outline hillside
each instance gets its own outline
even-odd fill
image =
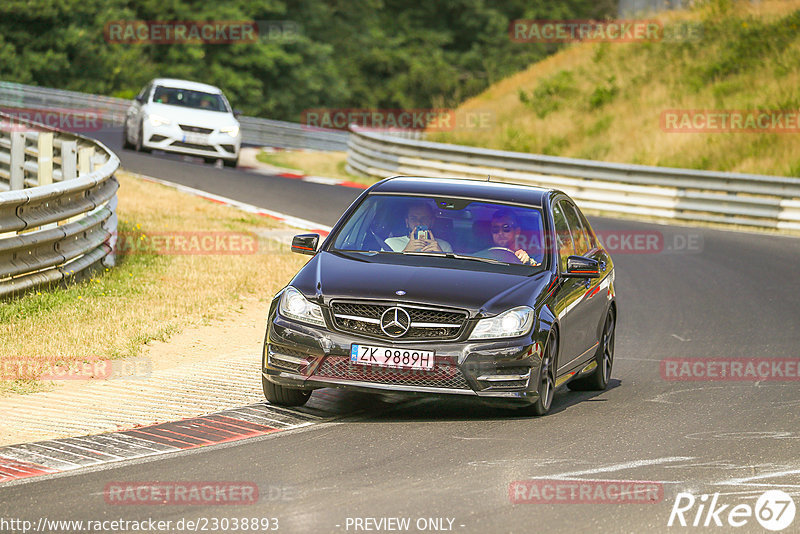
[[[431,140],[517,151],[619,162],[751,173],[800,176],[800,129],[797,118],[800,113],[800,0],[748,2],[714,1],[692,11],[672,12],[658,17],[664,24],[666,34],[676,35],[681,28],[696,28],[691,39],[665,39],[656,43],[576,43],[523,71],[496,84],[458,108],[462,111],[488,110],[494,121],[490,127],[429,134]],[[794,118],[793,133],[776,133],[770,128],[753,132],[727,132],[698,133],[679,128],[676,133],[662,128],[662,114],[670,110],[785,110]]]

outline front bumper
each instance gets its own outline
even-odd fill
[[[235,160],[238,156],[241,143],[241,131],[235,137],[212,129],[209,133],[201,133],[183,130],[178,124],[173,123],[166,125],[154,126],[146,120],[143,124],[143,146],[148,149],[162,150],[171,152],[204,157],[212,157],[230,160]]]
[[[537,400],[541,361],[541,348],[545,342],[531,335],[505,340],[482,341],[414,342],[397,343],[349,334],[290,321],[276,314],[269,323],[262,359],[262,371],[267,380],[283,386],[310,389],[327,387],[380,390],[415,393],[455,394],[518,400],[529,403]],[[435,352],[433,371],[406,370],[377,366],[364,366],[350,363],[351,347],[353,343],[392,347],[400,349],[431,350]]]

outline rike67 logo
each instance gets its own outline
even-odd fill
[[[704,494],[698,497],[690,493],[682,492],[677,495],[666,526],[719,527],[731,527],[738,528],[750,523],[753,518],[764,528],[771,531],[782,531],[793,523],[796,511],[795,503],[790,495],[780,490],[768,490],[758,498],[754,505],[740,503],[734,505],[720,501],[720,493],[715,493],[711,496]]]

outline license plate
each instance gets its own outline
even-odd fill
[[[350,359],[351,363],[363,365],[373,365],[396,368],[429,370],[434,368],[434,351],[430,351],[407,349],[399,349],[395,348],[353,344],[351,347],[351,352]]]
[[[190,133],[185,133],[183,141],[188,143],[206,145],[208,144],[208,135],[204,134]]]

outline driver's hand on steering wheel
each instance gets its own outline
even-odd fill
[[[520,249],[515,252],[515,254],[522,264],[529,264],[535,266],[540,264],[531,258],[525,250]]]

